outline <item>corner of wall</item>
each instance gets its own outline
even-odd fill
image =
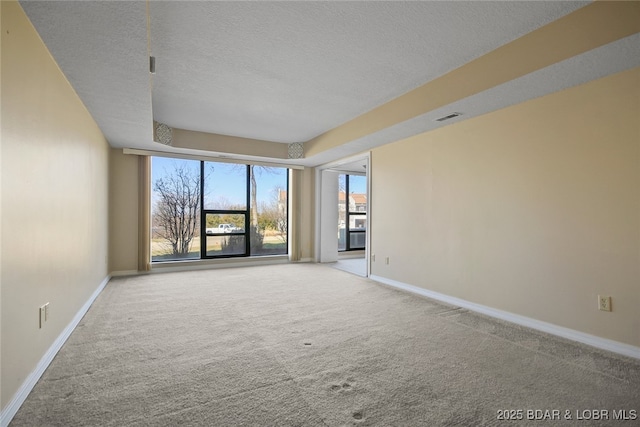
[[[2,353],[2,277],[2,245],[0,244],[0,377],[1,379]],[[1,171],[5,168],[2,167],[2,114],[0,114],[0,242],[2,241],[2,194],[1,190],[2,186],[2,175]],[[3,33],[2,28],[2,11],[4,2],[0,2],[0,57],[2,59],[1,41]],[[0,58],[0,82],[2,81],[2,61]],[[2,100],[2,85],[0,84],[0,100]],[[0,402],[2,402],[2,392],[0,386]],[[2,408],[0,403],[0,405],[0,411]],[[1,422],[1,416],[0,418],[0,424]]]
[[[0,386],[1,391],[2,421],[8,423],[8,405],[14,405],[15,397],[29,388],[25,383],[42,365],[43,357],[49,357],[80,309],[95,292],[97,283],[108,281],[109,191],[109,144],[83,103],[60,69],[17,1],[0,2],[0,20],[2,28],[1,99],[2,104],[1,143],[2,203],[0,276],[2,339]],[[38,319],[38,307],[50,302],[54,314],[41,328]],[[28,169],[28,179],[20,179]]]
[[[126,271],[137,271],[138,267],[138,189],[139,171],[138,156],[123,154],[121,149],[111,148],[109,158],[109,272]]]

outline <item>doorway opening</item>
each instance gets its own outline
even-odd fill
[[[368,249],[370,238],[370,228],[369,195],[370,177],[368,173],[369,159],[369,154],[365,153],[357,156],[321,166],[316,170],[316,214],[319,220],[316,226],[316,262],[331,263],[334,267],[363,276],[368,276],[370,267],[369,263]]]

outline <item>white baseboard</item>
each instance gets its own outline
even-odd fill
[[[102,291],[111,278],[111,276],[107,276],[93,293],[58,337],[40,360],[36,367],[26,379],[8,404],[0,414],[0,427],[7,427],[38,381],[56,355],[93,303],[97,297]]]
[[[527,327],[598,348],[633,358],[640,359],[640,347],[635,346],[596,336],[560,326],[523,316],[500,310],[436,292],[390,279],[375,275],[371,275],[370,279],[389,286],[400,289],[436,300],[467,309],[516,324]]]
[[[115,277],[132,276],[136,276],[141,274],[142,273],[137,270],[123,270],[119,271],[114,271],[110,273],[111,278]]]

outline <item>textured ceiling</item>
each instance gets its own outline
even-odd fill
[[[406,138],[463,120],[467,120],[477,116],[558,91],[625,70],[640,66],[640,34],[636,34],[617,41],[542,69],[475,95],[460,100],[359,139],[354,139],[330,152],[322,153],[314,158],[314,163],[319,164],[325,163],[379,146]],[[435,120],[456,111],[464,111],[463,116],[447,121],[440,122]]]
[[[157,58],[157,73],[154,77],[153,109],[156,119],[173,127],[282,142],[300,142],[308,140],[453,69],[583,5],[577,2],[186,2],[151,2],[152,51]]]
[[[53,1],[31,2],[20,3],[60,67],[111,144],[117,146],[128,146],[152,139],[152,115],[149,70],[147,51],[146,11],[144,2],[64,1]]]
[[[61,68],[113,146],[203,154],[207,152],[161,146],[152,142],[152,119],[175,128],[277,142],[305,142],[563,16],[590,3],[560,1],[474,2],[229,2],[151,1],[148,5],[143,1],[21,1],[23,7]],[[418,117],[399,123],[296,163],[313,166],[440,126],[432,120],[451,111],[465,111],[464,119],[638,65],[640,40],[634,36],[551,66]],[[148,45],[156,59],[156,73],[151,80],[148,70]],[[150,23],[150,41],[147,36],[147,16]]]

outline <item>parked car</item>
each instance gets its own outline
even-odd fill
[[[224,223],[226,224],[220,224],[216,227],[208,228],[206,228],[206,234],[209,235],[217,234],[222,233],[231,233],[239,231],[241,231],[241,229],[237,227],[232,224]]]

